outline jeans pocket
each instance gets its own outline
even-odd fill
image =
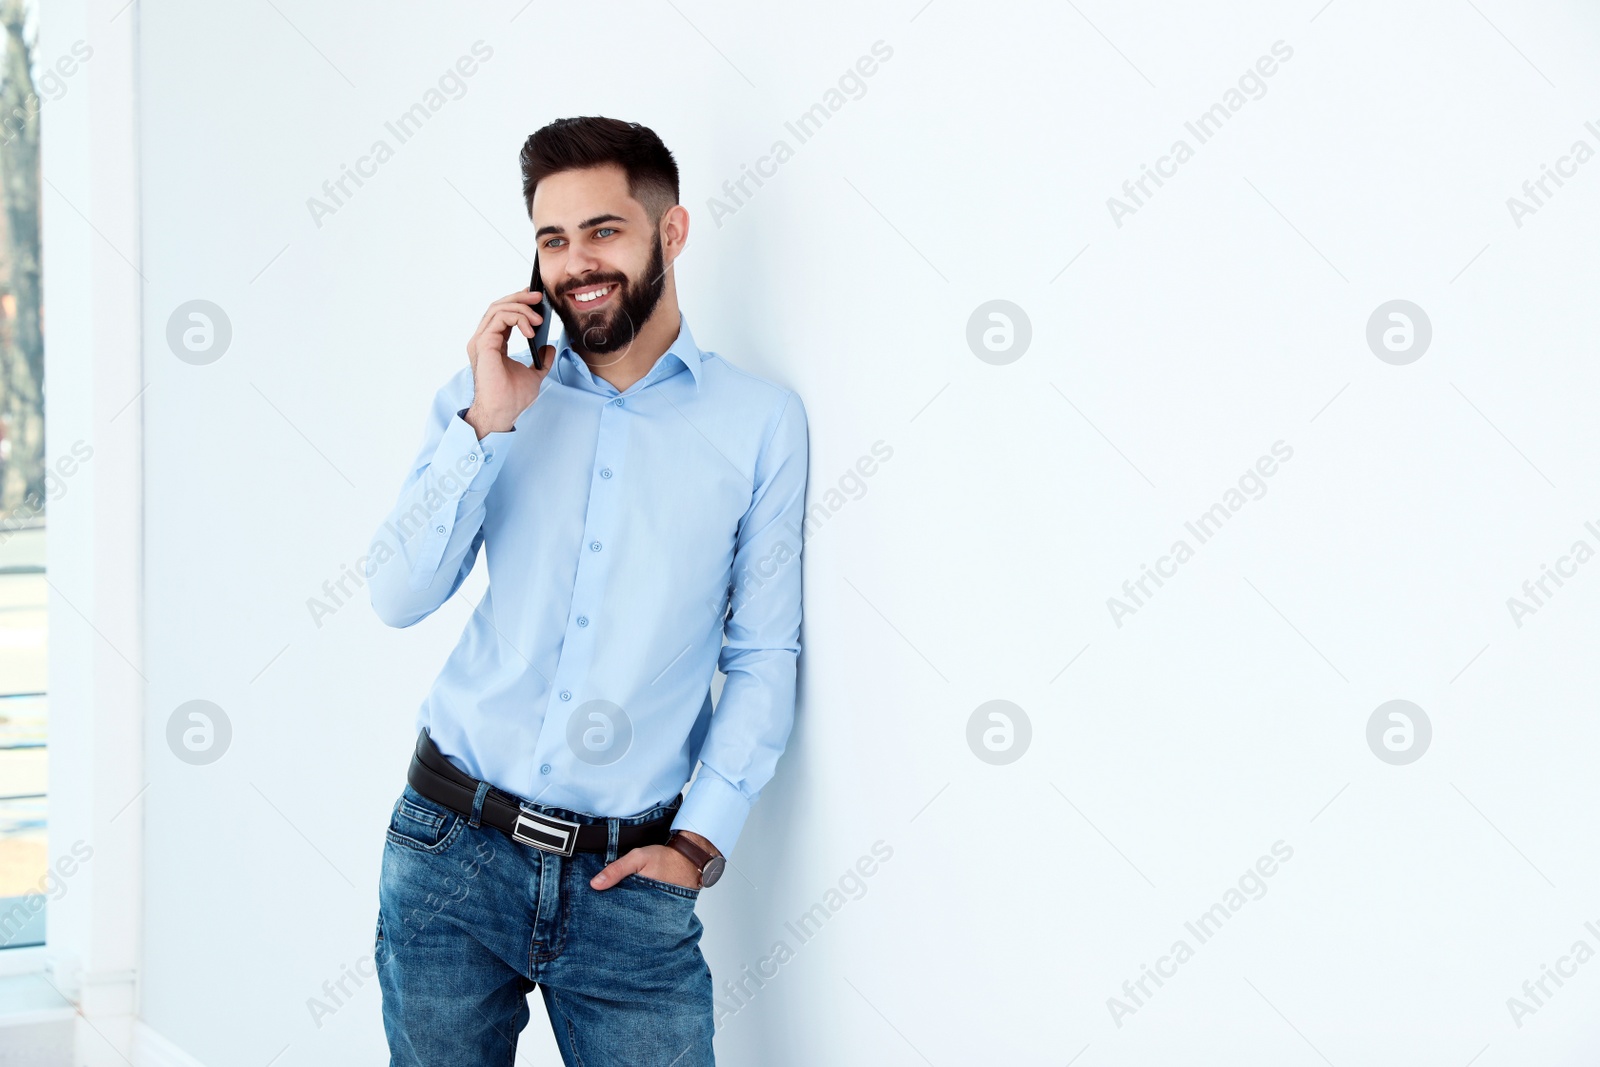
[[[686,887],[671,883],[646,877],[641,874],[635,873],[628,877],[636,880],[643,885],[679,898],[691,901],[696,900],[702,890],[698,888]]]
[[[457,813],[422,796],[407,784],[393,807],[387,833],[388,840],[400,846],[430,853],[442,851],[454,840],[464,819]]]

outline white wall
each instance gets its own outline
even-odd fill
[[[787,939],[795,955],[718,1036],[725,1064],[1178,1063],[1580,1064],[1599,1053],[1600,962],[1584,966],[1518,1027],[1505,1002],[1600,924],[1594,649],[1600,564],[1588,566],[1518,628],[1505,601],[1599,522],[1593,309],[1600,161],[1591,162],[1519,228],[1505,202],[1600,119],[1594,10],[1575,2],[1013,3],[810,3],[781,15],[731,4],[327,4],[140,4],[149,696],[142,1014],[207,1067],[379,1063],[384,1050],[375,980],[318,1028],[306,1001],[371,949],[384,820],[404,777],[414,710],[483,590],[482,567],[438,614],[408,632],[384,629],[362,593],[317,627],[306,603],[354,562],[394,498],[435,388],[457,368],[484,303],[521,283],[530,242],[514,160],[525,134],[556,116],[605,113],[651,124],[679,156],[693,224],[679,289],[701,344],[800,391],[810,414],[814,501],[882,439],[894,454],[808,543],[801,717],[792,745],[734,857],[740,871],[702,899],[706,949],[719,984]],[[1137,614],[1115,625],[1105,603],[1281,439],[1294,455]],[[495,55],[346,205],[317,225],[306,205],[481,38]],[[760,157],[880,39],[893,56],[737,213],[715,224],[708,198]],[[235,736],[220,762],[193,768],[166,749],[166,717],[192,698],[225,708]],[[1380,362],[1364,340],[1368,316],[1395,297],[1417,302],[1432,320],[1432,347],[1407,367]],[[990,766],[967,747],[968,717],[992,699],[1015,701],[1032,721],[1032,746],[1014,764]],[[1376,706],[1414,700],[1432,720],[1432,747],[1408,767],[1380,762],[1364,734]],[[207,367],[180,362],[166,346],[168,316],[194,298],[226,310],[232,346]],[[1032,346],[1009,366],[980,361],[965,341],[973,309],[994,298],[1026,309]],[[1184,130],[1280,39],[1294,54],[1205,145]],[[894,854],[807,944],[785,930],[881,839]],[[1184,930],[1280,840],[1293,854],[1205,945]],[[1196,153],[1120,228],[1105,202],[1182,136]],[[1195,953],[1119,1027],[1106,1002],[1182,937]],[[525,1063],[554,1062],[542,1015],[534,1017]]]

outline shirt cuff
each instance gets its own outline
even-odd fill
[[[731,855],[751,808],[751,802],[732,784],[702,764],[672,824],[672,829],[690,831],[705,837],[725,856]]]
[[[504,463],[502,454],[515,430],[489,432],[480,440],[471,425],[465,422],[464,417],[469,408],[462,408],[449,420],[432,461],[435,470],[454,470],[463,480],[464,492],[487,492]]]

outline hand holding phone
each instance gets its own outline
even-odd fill
[[[543,291],[538,262],[536,257],[533,267],[528,292],[540,294],[541,300],[534,310],[540,319],[531,342],[520,334],[515,335],[516,350],[507,353],[519,361],[531,352],[531,363],[535,369],[544,370],[545,355],[544,350],[548,345],[548,338],[553,314],[550,303]]]
[[[554,349],[546,343],[553,314],[542,290],[536,261],[529,287],[507,296],[490,305],[468,345],[468,356],[473,370],[474,388],[473,401],[465,417],[480,439],[488,433],[513,429],[516,419],[536,400],[550,367]]]

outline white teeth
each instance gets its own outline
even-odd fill
[[[605,295],[610,291],[609,287],[584,294],[578,294],[573,298],[579,302],[590,302]]]

